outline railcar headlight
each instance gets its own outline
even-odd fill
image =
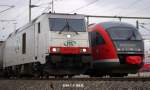
[[[138,51],[141,51],[141,48],[138,48]]]
[[[117,48],[117,51],[121,51],[121,49],[119,48]]]
[[[135,49],[133,48],[129,48],[130,51],[133,51]]]

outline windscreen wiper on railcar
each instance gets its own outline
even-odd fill
[[[131,32],[130,35],[125,39],[129,40],[132,40],[132,38],[136,39],[136,37],[133,31],[132,30],[132,34]]]

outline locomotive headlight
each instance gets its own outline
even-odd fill
[[[85,48],[81,48],[80,51],[82,53],[86,53],[87,51],[87,49]]]
[[[83,52],[87,52],[87,49],[83,48],[85,49],[82,49]]]
[[[80,48],[80,53],[88,54],[91,53],[90,48],[86,47],[82,47],[84,48]]]
[[[67,34],[67,38],[71,38],[71,35],[69,34]]]
[[[56,48],[52,48],[52,51],[55,52],[58,50]]]
[[[56,47],[51,47],[49,52],[52,53],[59,53],[60,52],[60,48]]]

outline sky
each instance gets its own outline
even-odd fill
[[[54,0],[54,9],[55,13],[76,13],[80,14],[97,15],[103,15],[110,16],[108,15],[117,16],[135,16],[150,17],[150,4],[149,6],[150,0]],[[0,13],[0,40],[6,39],[9,34],[14,31],[16,30],[14,29],[21,27],[27,23],[28,23],[28,10],[29,0],[0,0],[0,12],[9,8],[8,6],[3,6],[5,5],[14,6],[14,7],[2,13]],[[32,5],[36,5],[39,7],[36,7],[32,8],[32,19],[36,18],[38,16],[43,13],[45,13],[51,11],[51,0],[32,0]],[[140,23],[145,23],[144,28],[145,26],[145,29],[141,28],[141,33],[145,36],[150,36],[150,20],[139,20]],[[119,19],[112,19],[94,18],[90,18],[90,23],[96,23],[106,21],[119,21]],[[137,20],[128,20],[122,19],[122,21],[131,23],[131,24],[135,25],[135,21]],[[7,22],[1,21],[2,20],[16,20]]]

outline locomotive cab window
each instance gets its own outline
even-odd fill
[[[59,18],[51,18],[49,19],[50,25],[50,30],[53,31],[62,31],[69,32],[67,31],[74,32],[86,32],[85,26],[85,22],[84,19],[73,19]]]

